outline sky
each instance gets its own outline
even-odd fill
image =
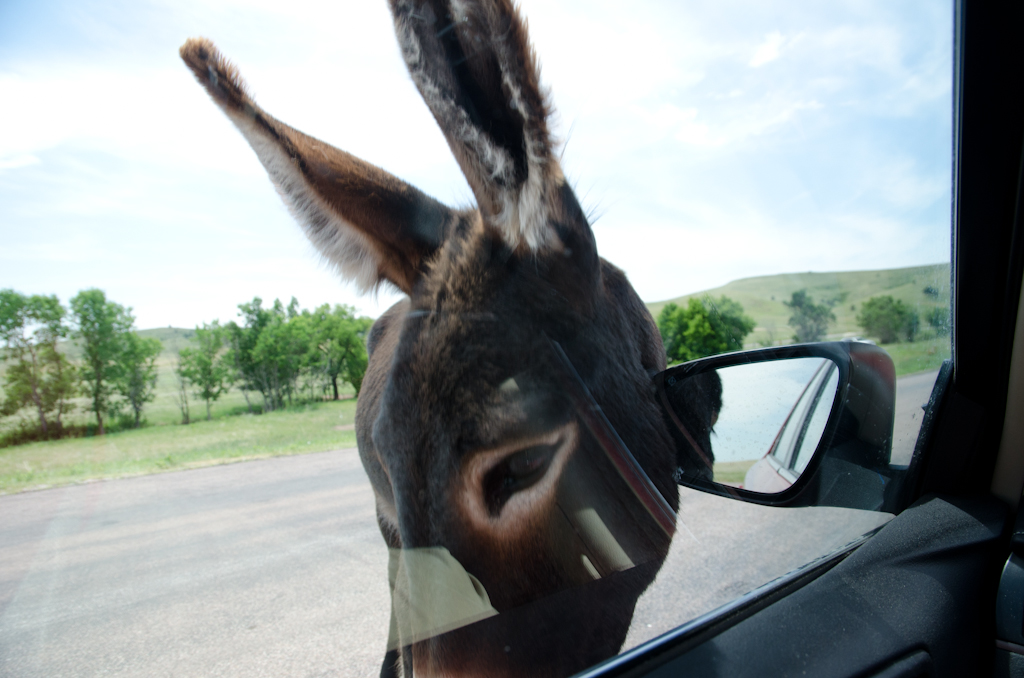
[[[950,259],[952,8],[945,2],[719,0],[615,3],[609,0],[523,0],[523,8],[556,112],[553,129],[562,143],[562,167],[591,217],[600,254],[624,270],[644,301],[656,301],[718,286],[739,278],[787,272],[881,269],[944,262]],[[206,36],[237,65],[260,106],[294,127],[372,162],[452,206],[473,205],[473,195],[400,60],[386,1],[0,0],[0,195],[0,286],[29,294],[57,294],[64,303],[81,289],[99,287],[115,302],[132,307],[140,329],[235,320],[239,302],[296,297],[303,307],[342,302],[375,317],[400,297],[390,290],[363,297],[322,262],[284,207],[251,149],[178,58],[178,47],[190,36]]]

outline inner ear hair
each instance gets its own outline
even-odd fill
[[[539,67],[528,37],[526,24],[510,0],[452,1],[391,0],[397,34],[409,72],[442,130],[475,195],[485,221],[497,228],[511,248],[536,250],[557,245],[559,240],[548,224],[549,201],[554,191],[564,182],[547,125],[551,110],[539,78]]]
[[[180,55],[209,94],[248,140],[287,206],[321,255],[364,293],[387,281],[410,294],[434,253],[456,223],[470,215],[449,208],[382,169],[286,125],[262,110],[253,100],[235,66],[226,60],[209,40],[194,37],[181,46]]]

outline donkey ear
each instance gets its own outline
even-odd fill
[[[388,280],[406,293],[410,293],[430,257],[442,243],[452,225],[463,216],[379,168],[283,124],[255,105],[236,69],[206,38],[189,39],[180,49],[180,55],[203,86],[250,143],[288,207],[318,251],[338,269],[343,278],[353,281],[364,293]]]
[[[528,40],[525,22],[509,0],[483,0],[475,3],[462,0],[390,0],[398,38],[410,74],[441,128],[476,197],[485,222],[498,230],[513,249],[524,243],[532,251],[558,245],[558,239],[548,222],[550,199],[564,182],[548,131],[549,105],[539,83],[539,68]]]

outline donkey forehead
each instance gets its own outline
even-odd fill
[[[546,197],[550,204],[547,215],[558,246],[540,252],[510,247],[497,229],[476,212],[468,213],[454,226],[443,245],[428,264],[426,274],[412,293],[412,307],[417,313],[445,314],[447,319],[458,315],[457,321],[423,323],[415,328],[416,332],[437,336],[468,331],[478,336],[487,331],[486,323],[520,336],[519,328],[536,328],[550,333],[558,326],[585,324],[602,295],[600,261],[586,218],[571,188],[564,184]],[[411,332],[405,332],[403,341],[410,340]]]
[[[413,311],[406,317],[399,346],[393,359],[376,428],[391,441],[391,448],[420,447],[469,449],[509,435],[561,420],[565,405],[561,403],[557,374],[553,374],[551,349],[542,323],[511,308],[506,314],[468,311],[464,313]]]

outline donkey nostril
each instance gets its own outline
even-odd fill
[[[497,516],[512,495],[536,484],[544,475],[550,466],[561,441],[554,444],[532,446],[516,452],[508,456],[485,475],[483,481],[483,492],[488,511],[492,516]]]
[[[553,454],[554,450],[552,446],[536,446],[521,451],[511,456],[508,460],[508,467],[509,473],[516,477],[523,477],[535,472],[549,463]]]

